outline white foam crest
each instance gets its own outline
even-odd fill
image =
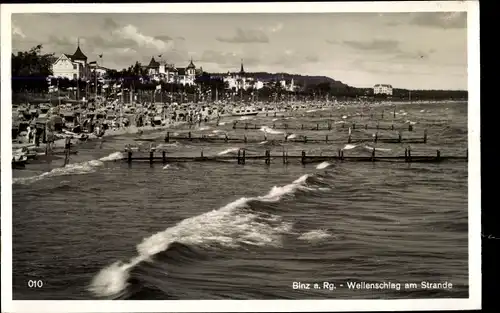
[[[261,145],[266,143],[269,141],[263,141],[258,144]]]
[[[328,238],[332,236],[331,234],[324,230],[318,229],[320,230],[314,230],[307,232],[303,233],[302,235],[298,237],[299,240],[316,241],[322,240]]]
[[[326,168],[331,165],[330,163],[325,161],[326,162],[323,162],[318,165],[317,165],[316,169],[322,169]]]
[[[273,121],[273,122],[278,120],[278,118],[275,118],[271,120]]]
[[[340,124],[345,123],[345,121],[336,121],[335,124]]]
[[[420,113],[426,112],[425,111],[423,108],[421,111],[420,109]]]
[[[243,116],[238,119],[240,120],[249,120],[255,118],[252,116]]]
[[[267,126],[263,126],[259,129],[262,131],[266,133],[273,134],[283,134],[283,132],[272,129],[269,127]]]
[[[229,148],[218,153],[218,155],[224,155],[229,153],[236,152],[241,148],[237,147],[232,147],[234,148]]]
[[[384,148],[376,148],[374,149],[377,151],[392,151],[392,149]],[[374,148],[375,147],[373,147],[366,145],[363,147],[366,148],[368,150],[372,151]]]
[[[344,150],[349,150],[353,149],[357,147],[357,145],[350,144],[346,144],[343,149]]]
[[[281,187],[273,187],[267,195],[251,198],[240,198],[218,209],[200,215],[185,219],[176,225],[146,238],[137,246],[138,256],[131,259],[128,263],[116,262],[102,269],[93,279],[88,290],[100,296],[115,296],[121,294],[126,288],[130,269],[141,261],[147,260],[152,256],[167,249],[170,244],[174,242],[210,247],[214,243],[229,247],[237,247],[242,244],[261,246],[267,245],[280,246],[282,235],[291,231],[293,224],[284,222],[279,215],[272,215],[267,219],[269,223],[263,222],[259,215],[247,212],[238,212],[237,209],[246,207],[251,200],[257,200],[269,202],[279,201],[281,197],[303,187],[308,175],[304,175],[292,183]]]
[[[206,126],[198,128],[199,131],[203,131],[208,130],[211,128],[209,126]]]
[[[341,117],[344,119],[347,119],[347,116],[345,115]]]
[[[123,154],[120,152],[114,152],[109,155],[98,160],[92,160],[84,162],[67,164],[65,167],[61,167],[55,168],[48,172],[45,172],[39,175],[27,177],[21,177],[13,178],[12,183],[15,184],[29,184],[40,180],[45,178],[61,176],[68,175],[73,175],[86,174],[90,173],[95,172],[97,167],[103,166],[105,161],[109,161],[116,160],[123,158]]]
[[[214,130],[211,132],[216,134],[224,132],[223,130],[215,129],[217,130]]]
[[[407,120],[404,122],[411,125],[415,125],[416,123],[416,122],[408,120]]]
[[[295,134],[291,134],[287,136],[287,139],[293,139],[297,137],[297,135]]]
[[[124,155],[120,152],[114,152],[107,156],[99,159],[100,161],[104,162],[108,161],[112,161],[119,160],[124,158]]]
[[[220,122],[219,125],[222,126],[226,124],[225,122]]]
[[[310,113],[318,111],[318,109],[310,109],[312,110],[307,110],[306,113]]]

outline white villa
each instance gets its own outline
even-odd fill
[[[378,95],[377,94],[392,96],[393,92],[393,88],[392,85],[384,84],[377,84],[373,87],[373,91],[374,95]]]
[[[247,77],[247,76],[244,70],[243,60],[242,59],[240,70],[239,72],[228,72],[227,75],[223,77],[224,82],[227,82],[229,88],[237,91],[241,89],[246,90],[250,88],[256,89],[260,89],[264,87],[264,83],[255,79],[251,77]]]
[[[87,56],[82,52],[78,43],[77,49],[74,54],[62,54],[52,65],[53,77],[67,78],[71,80],[76,79],[86,79],[89,75],[89,69],[87,61]]]
[[[178,83],[184,85],[195,85],[196,75],[203,71],[200,67],[198,70],[194,64],[192,58],[187,67],[183,68],[177,67],[173,64],[169,64],[163,60],[157,61],[152,57],[150,62],[147,67],[149,76],[151,76],[154,80],[159,81],[163,81],[169,83]]]

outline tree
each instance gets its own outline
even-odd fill
[[[52,66],[54,55],[52,54],[42,54],[42,45],[38,45],[25,52],[18,52],[17,55],[12,54],[12,66],[11,70],[12,78],[12,89],[13,93],[26,92],[33,92],[44,93],[48,91],[48,77],[52,75]]]

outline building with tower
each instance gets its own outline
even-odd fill
[[[256,82],[253,78],[248,76],[245,72],[243,63],[243,59],[241,62],[240,71],[238,72],[232,72],[234,73],[228,72],[227,75],[223,78],[224,82],[228,83],[229,89],[231,89],[235,91],[237,91],[241,89],[246,90],[250,88],[254,88],[261,85],[256,83]]]
[[[71,80],[76,79],[80,79],[84,80],[89,78],[89,67],[87,62],[88,58],[82,51],[78,40],[76,52],[72,54],[62,54],[52,65],[53,77],[66,78]]]

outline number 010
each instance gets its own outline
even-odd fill
[[[43,282],[40,280],[28,280],[28,287],[31,288],[42,288],[43,286]]]

